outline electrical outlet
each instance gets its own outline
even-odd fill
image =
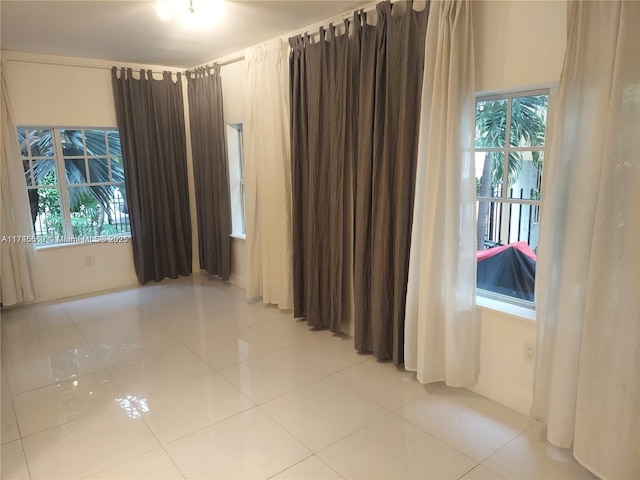
[[[88,256],[85,256],[85,265],[86,267],[90,267],[95,265],[95,261],[94,256],[90,255],[86,255]]]
[[[524,357],[525,361],[530,362],[534,362],[535,358],[535,348],[533,344],[525,342],[524,345]]]

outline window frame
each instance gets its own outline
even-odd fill
[[[508,185],[508,165],[510,152],[541,152],[543,156],[543,170],[549,143],[550,120],[552,109],[552,102],[554,89],[551,85],[538,88],[516,89],[486,93],[478,92],[475,97],[474,120],[478,103],[490,101],[507,100],[504,143],[502,147],[476,147],[474,128],[474,160],[477,152],[502,154],[502,185]],[[528,146],[520,147],[511,145],[511,123],[513,98],[547,95],[547,106],[545,122],[545,138],[543,146]],[[543,202],[542,184],[544,177],[542,172],[539,199],[509,198],[508,188],[502,188],[501,197],[491,197],[476,195],[476,210],[480,202],[499,203],[506,205],[517,205],[521,206],[530,205],[537,207],[536,216],[539,224],[541,218]],[[505,304],[505,307],[512,306],[524,308],[535,312],[535,295],[534,301],[530,301],[479,288],[476,287],[476,296],[489,300],[490,305],[494,303]],[[474,122],[474,127],[477,125],[477,118]],[[476,213],[476,228],[478,220]],[[484,300],[483,305],[488,303]]]
[[[43,242],[38,240],[34,229],[32,237],[37,248],[46,248],[79,245],[96,242],[96,239],[111,237],[131,238],[130,223],[128,232],[109,233],[87,237],[74,235],[72,221],[70,196],[69,189],[111,185],[125,187],[125,181],[113,181],[112,162],[117,158],[122,159],[122,154],[116,155],[110,153],[108,132],[116,132],[120,135],[118,128],[114,126],[106,127],[87,126],[83,127],[77,127],[46,125],[18,125],[15,133],[22,130],[28,132],[42,130],[51,131],[52,143],[52,157],[33,156],[30,145],[26,156],[20,155],[20,162],[24,165],[25,160],[29,161],[31,180],[31,185],[25,180],[27,191],[45,188],[57,189],[59,194],[60,212],[62,223],[62,235],[56,238],[56,240]],[[33,175],[33,162],[41,159],[53,160],[55,171],[56,185],[36,185]],[[64,155],[62,136],[61,132],[67,130],[82,131],[82,155]],[[84,170],[89,177],[88,182],[80,183],[68,183],[65,160],[84,160]],[[105,135],[105,155],[89,155],[87,151],[87,144],[86,131],[102,131]],[[103,158],[108,160],[109,182],[94,182],[91,178],[89,163],[92,159],[98,159]],[[62,237],[65,241],[59,241]]]
[[[232,231],[231,235],[233,238],[246,239],[246,201],[244,139],[244,125],[240,122],[226,123],[227,148],[230,195],[231,210],[232,216]]]

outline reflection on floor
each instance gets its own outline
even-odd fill
[[[293,319],[291,313],[246,300],[243,290],[197,275],[154,285],[2,311],[2,478],[60,479],[77,478],[112,479],[302,479],[365,478],[388,479],[520,479],[593,478],[564,451],[549,445],[539,424],[530,427],[527,417],[463,389],[453,389],[440,384],[420,385],[412,374],[354,352],[351,338],[333,336],[329,331],[315,331]]]

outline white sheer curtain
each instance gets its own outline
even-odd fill
[[[9,97],[4,76],[5,64],[3,68],[2,77],[1,118],[2,122],[0,182],[2,208],[0,226],[0,237],[4,238],[16,236],[29,236],[33,235],[30,223],[31,218],[23,170],[17,140],[17,131],[13,121],[9,105]],[[33,269],[34,261],[34,243],[16,243],[3,241],[0,248],[0,300],[4,306],[31,301],[35,300],[35,293]]]
[[[572,447],[577,460],[600,477],[614,479],[640,478],[640,106],[640,2],[613,1],[609,2],[568,2],[568,43],[559,90],[558,107],[550,145],[551,153],[546,169],[536,292],[538,332],[536,376],[532,414],[548,423],[548,441],[562,447]]]
[[[276,304],[283,309],[291,309],[293,305],[292,280],[291,183],[291,162],[288,94],[288,44],[278,39],[246,50],[245,54],[248,64],[248,92],[245,103],[244,143],[245,155],[246,239],[247,244],[248,266],[247,297],[262,296],[264,302]]]
[[[405,369],[417,372],[418,380],[424,383],[444,380],[450,386],[466,386],[475,383],[478,368],[479,328],[475,311],[475,278],[476,262],[475,227],[475,181],[473,157],[475,98],[474,58],[471,1],[432,1],[427,32],[425,68],[418,156],[418,166],[405,323]]]

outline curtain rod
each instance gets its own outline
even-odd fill
[[[232,64],[246,60],[245,59],[245,55],[243,54],[238,56],[222,62],[214,62],[217,63],[220,67]]]
[[[119,65],[105,66],[66,62],[56,62],[52,61],[35,59],[15,58],[8,57],[6,62],[13,62],[37,64],[55,66],[73,67],[103,70],[111,70],[114,66],[118,68],[130,68],[134,70],[142,70],[149,71],[150,69],[139,66],[136,67],[123,65],[117,66]],[[168,69],[163,71],[150,70],[155,74],[164,74],[165,72],[169,72],[173,74],[182,73],[182,70],[174,70]]]
[[[212,61],[192,67],[188,68],[185,73],[195,70],[200,68],[207,67],[217,64],[221,67],[239,62],[244,61],[246,56],[242,53],[223,61]],[[221,57],[224,58],[226,57]]]

